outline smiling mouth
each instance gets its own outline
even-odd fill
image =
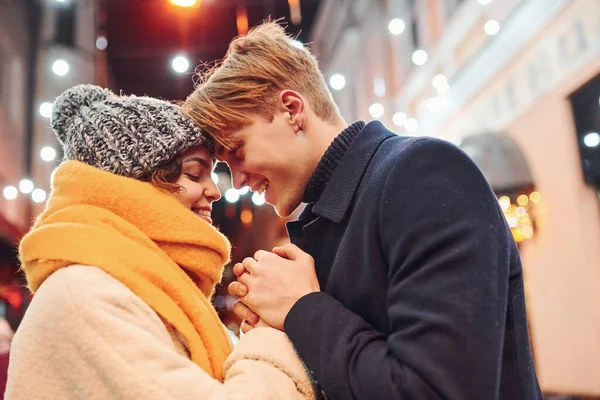
[[[265,180],[262,184],[257,191],[260,195],[264,194],[268,188],[269,184],[267,180]]]
[[[212,224],[211,211],[207,210],[194,210],[194,213],[199,216],[199,217]]]

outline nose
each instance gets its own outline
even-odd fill
[[[217,201],[221,198],[221,193],[217,186],[211,178],[210,182],[203,192],[204,196],[208,201],[210,203]]]
[[[233,177],[232,179],[234,188],[239,189],[244,188],[242,187],[246,186],[248,180],[248,176],[244,173],[235,172],[232,170]]]

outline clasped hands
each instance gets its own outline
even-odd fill
[[[283,331],[283,327],[285,319],[291,309],[300,298],[310,293],[321,291],[316,275],[313,258],[292,243],[284,246],[274,248],[272,252],[261,250],[257,251],[253,257],[247,257],[240,263],[235,264],[233,271],[237,278],[228,288],[230,294],[237,297],[239,301],[234,304],[233,310],[243,321],[241,329],[244,333],[256,327],[272,327]]]

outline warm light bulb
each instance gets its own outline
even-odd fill
[[[34,189],[34,185],[32,181],[29,179],[22,179],[19,183],[19,189],[22,193],[27,194],[31,193]]]
[[[266,201],[265,200],[264,192],[263,194],[259,194],[258,192],[254,192],[252,196],[252,201],[255,205],[260,206],[264,205]]]
[[[229,188],[225,193],[225,199],[230,203],[234,203],[238,201],[240,197],[240,195],[237,189],[233,188]]]
[[[428,58],[428,54],[424,50],[418,49],[420,50],[417,50],[413,53],[412,58],[413,63],[419,66],[423,65],[427,62]]]
[[[18,194],[18,190],[16,187],[12,186],[6,186],[3,190],[3,195],[6,200],[13,200],[17,198]]]
[[[199,1],[197,0],[170,0],[170,3],[176,6],[183,7],[192,7],[198,4]]]
[[[65,76],[69,71],[70,67],[68,63],[65,60],[59,59],[52,64],[52,70],[56,75],[61,76]]]
[[[49,102],[43,102],[39,107],[39,112],[41,116],[45,118],[49,118],[52,116],[52,112],[53,104]]]
[[[484,27],[484,29],[485,33],[491,36],[496,35],[500,30],[500,26],[498,22],[494,20],[490,20],[488,21],[487,21]]]
[[[369,108],[369,114],[374,118],[379,118],[383,116],[384,112],[384,108],[382,104],[380,103],[373,103]]]
[[[329,82],[331,87],[335,90],[339,90],[343,89],[346,83],[345,77],[343,75],[339,74],[335,74],[330,77],[330,81]]]
[[[56,151],[53,147],[46,146],[41,149],[40,153],[40,157],[41,157],[43,161],[49,162],[53,161],[56,157]]]
[[[188,69],[190,64],[187,58],[183,56],[179,55],[181,56],[176,56],[172,61],[172,68],[178,73],[185,73]]]
[[[32,200],[36,203],[41,203],[45,201],[46,199],[46,192],[42,189],[37,188],[39,189],[34,189],[31,194]]]
[[[599,144],[600,146],[600,134],[596,132],[589,132],[591,133],[586,134],[583,139],[584,143],[587,147],[593,148],[598,146]]]
[[[393,18],[389,23],[388,26],[389,31],[394,35],[399,35],[404,32],[405,28],[405,24],[403,20],[397,18]]]

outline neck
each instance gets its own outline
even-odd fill
[[[348,127],[348,124],[340,118],[334,123],[328,123],[316,118],[315,122],[310,124],[311,132],[309,135],[312,139],[311,148],[313,149],[311,157],[312,170],[314,171],[323,156],[336,137],[344,130]]]

